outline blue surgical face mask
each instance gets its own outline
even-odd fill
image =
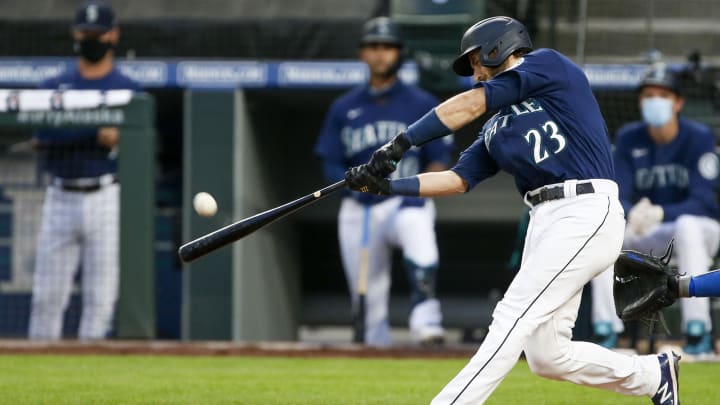
[[[673,116],[673,100],[667,98],[657,97],[651,97],[645,98],[641,101],[641,109],[643,120],[652,127],[661,127],[670,122]]]

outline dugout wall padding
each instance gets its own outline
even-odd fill
[[[119,294],[116,310],[116,334],[118,338],[151,339],[156,337],[154,252],[155,234],[155,154],[156,134],[153,127],[155,118],[155,106],[153,98],[147,97],[147,101],[140,107],[135,104],[127,108],[136,110],[127,112],[135,116],[144,126],[130,126],[123,128],[120,140],[120,149],[118,169],[122,182],[120,224],[120,263],[121,269]]]
[[[249,341],[295,340],[298,322],[299,270],[293,247],[295,243],[287,225],[280,222],[184,266],[183,301],[183,339],[225,339]],[[183,240],[190,240],[244,217],[273,207],[283,202],[275,195],[277,167],[281,162],[260,151],[261,138],[268,134],[255,133],[249,117],[243,91],[189,91],[185,92],[183,224]],[[216,198],[219,208],[218,214],[211,218],[199,217],[192,209],[192,198],[199,191],[209,192]]]

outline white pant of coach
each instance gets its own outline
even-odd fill
[[[622,207],[618,200],[616,183],[606,180],[592,180],[594,192],[573,197],[576,181],[565,182],[565,198],[539,203],[531,209],[521,268],[495,309],[487,337],[471,360],[460,372],[433,400],[431,404],[479,404],[484,402],[515,364],[523,350],[532,371],[541,376],[633,395],[653,395],[660,382],[659,364],[656,356],[631,356],[619,354],[592,343],[571,341],[573,327],[577,316],[583,286],[615,261],[620,251],[625,223]]]
[[[61,337],[63,315],[68,305],[72,290],[74,276],[80,265],[82,269],[82,312],[78,334],[80,339],[104,339],[111,327],[118,290],[119,265],[118,261],[119,237],[119,184],[110,184],[90,192],[66,191],[57,186],[48,187],[43,208],[43,215],[38,244],[34,278],[29,338],[39,340],[55,340]]]

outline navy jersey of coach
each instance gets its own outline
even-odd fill
[[[334,102],[329,111],[315,147],[315,153],[325,161],[325,174],[328,180],[333,182],[343,179],[345,170],[349,167],[357,166],[367,162],[375,150],[390,140],[428,110],[436,105],[437,101],[432,95],[417,87],[405,85],[399,79],[389,88],[377,94],[367,85],[359,86],[342,96]],[[420,148],[411,148],[403,157],[392,177],[405,177],[417,174],[422,171],[433,161],[449,165],[450,153],[453,145],[451,136],[428,143]],[[364,203],[372,203],[384,200],[388,196],[380,196],[364,193],[353,193],[353,197]]]
[[[657,146],[652,139],[644,122],[634,122],[622,127],[617,133],[614,156],[616,168],[616,176],[620,189],[620,198],[626,212],[639,200],[644,197],[663,207],[664,215],[663,221],[674,221],[680,214],[689,214],[714,218],[720,218],[720,211],[716,198],[718,171],[717,156],[715,152],[715,138],[710,128],[704,125],[679,117],[679,127],[678,136],[668,144]]]
[[[44,129],[36,131],[35,136],[41,144],[41,157],[43,168],[54,176],[67,179],[96,177],[117,171],[117,162],[111,151],[97,143],[98,130],[94,128],[89,129],[69,128],[67,129]],[[84,79],[76,69],[45,81],[39,86],[43,89],[76,90],[105,90],[120,89],[141,90],[136,83],[119,72],[116,67],[109,74],[97,80]]]
[[[477,84],[485,88],[488,110],[499,110],[484,126],[479,138],[463,153],[453,170],[465,180],[471,188],[484,179],[493,175],[501,169],[513,175],[518,189],[522,193],[547,185],[574,179],[610,179],[614,178],[610,143],[605,123],[583,71],[561,54],[550,49],[539,49],[524,56],[519,64],[488,81]]]

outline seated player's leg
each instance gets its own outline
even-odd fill
[[[675,244],[678,269],[680,273],[692,276],[698,276],[705,273],[711,266],[720,238],[720,227],[717,222],[709,218],[687,215],[682,215],[675,222]],[[684,350],[687,354],[698,355],[710,353],[714,351],[711,335],[712,326],[711,322],[709,297],[690,300],[682,300],[681,304],[686,342]]]
[[[421,207],[403,207],[399,209],[394,220],[392,236],[395,236],[395,243],[400,246],[403,252],[403,260],[410,287],[411,310],[408,323],[413,338],[423,344],[441,344],[444,340],[444,330],[442,326],[442,316],[440,303],[436,297],[436,278],[438,267],[438,252],[434,228],[435,210],[432,201],[428,201]]]
[[[63,316],[69,301],[74,275],[78,267],[80,247],[77,242],[80,204],[75,200],[76,195],[50,187],[46,196],[37,248],[29,330],[29,339],[44,340],[55,340],[61,338]]]
[[[623,322],[617,317],[613,296],[613,268],[612,266],[591,281],[592,295],[592,312],[593,328],[596,341],[602,346],[608,348],[615,348],[617,345],[617,338],[618,334],[623,332],[624,328]]]
[[[390,285],[390,249],[383,241],[381,219],[386,216],[389,209],[385,206],[387,202],[370,207],[371,220],[369,230],[369,263],[366,298],[365,343],[372,346],[387,346],[391,344],[390,328],[388,318],[388,301]],[[365,218],[365,206],[354,200],[345,198],[341,205],[338,222],[339,239],[344,270],[354,308],[358,301],[358,276],[360,272],[360,256],[362,248],[362,231]]]

